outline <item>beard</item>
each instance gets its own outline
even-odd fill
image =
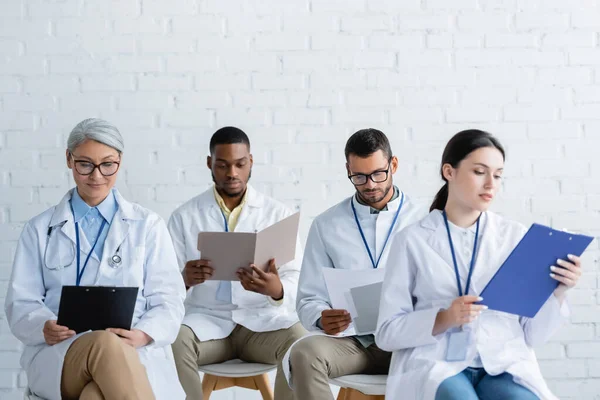
[[[390,179],[388,184],[382,192],[378,189],[374,190],[367,190],[362,192],[357,189],[356,191],[359,198],[366,204],[371,205],[378,203],[385,199],[385,198],[393,187],[393,183],[391,179]],[[368,197],[364,194],[369,194],[372,193],[382,193],[375,197]]]
[[[237,198],[243,196],[246,190],[248,181],[250,180],[252,174],[252,170],[249,171],[248,179],[244,182],[238,179],[230,179],[225,182],[240,182],[240,190],[230,190],[223,186],[219,185],[213,172],[211,171],[212,180],[223,195],[230,198]]]

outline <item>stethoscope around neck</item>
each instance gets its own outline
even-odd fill
[[[43,259],[45,267],[51,270],[56,270],[63,269],[73,264],[75,260],[77,251],[75,243],[72,244],[71,251],[71,256],[67,258],[64,262],[59,263],[59,265],[53,266],[49,265],[47,255],[49,246],[53,231],[57,228],[62,228],[67,221],[65,221],[53,226],[48,225],[47,237]],[[108,264],[111,268],[116,269],[122,266],[122,258],[120,254],[121,245],[119,245],[116,250],[114,254],[108,259]]]

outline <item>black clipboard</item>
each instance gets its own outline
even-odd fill
[[[115,287],[93,286],[63,286],[60,300],[57,324],[66,327],[79,333],[91,330],[104,330],[108,328],[120,328],[130,330],[138,291],[138,287]]]

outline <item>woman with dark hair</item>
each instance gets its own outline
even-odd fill
[[[457,133],[448,143],[442,157],[441,174],[445,184],[435,197],[430,214],[421,221],[405,229],[394,237],[386,267],[376,339],[377,345],[384,350],[394,352],[388,379],[386,399],[470,400],[475,399],[555,399],[543,379],[532,347],[547,341],[570,315],[564,292],[576,285],[581,273],[581,265],[579,257],[569,256],[569,261],[559,260],[548,272],[560,284],[533,319],[488,309],[479,303],[482,299],[478,296],[526,232],[525,226],[487,211],[499,188],[505,160],[504,150],[498,140],[488,133],[478,130],[468,130]]]

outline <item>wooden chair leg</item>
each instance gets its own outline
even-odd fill
[[[354,389],[344,388],[345,392],[345,396],[343,400],[384,400],[384,396],[382,395],[367,395],[359,391]],[[338,395],[338,400],[341,400],[339,397]],[[340,393],[342,392],[340,389]]]
[[[269,380],[268,376],[266,373],[259,375],[253,377],[256,385],[262,396],[263,400],[274,400],[274,396]]]
[[[218,381],[218,377],[208,374],[205,373],[202,380],[202,388],[203,396],[204,400],[209,400],[210,397],[212,393],[215,389]]]
[[[338,395],[336,399],[337,400],[346,400],[346,398],[348,390],[347,388],[340,388],[339,393],[338,391]]]

